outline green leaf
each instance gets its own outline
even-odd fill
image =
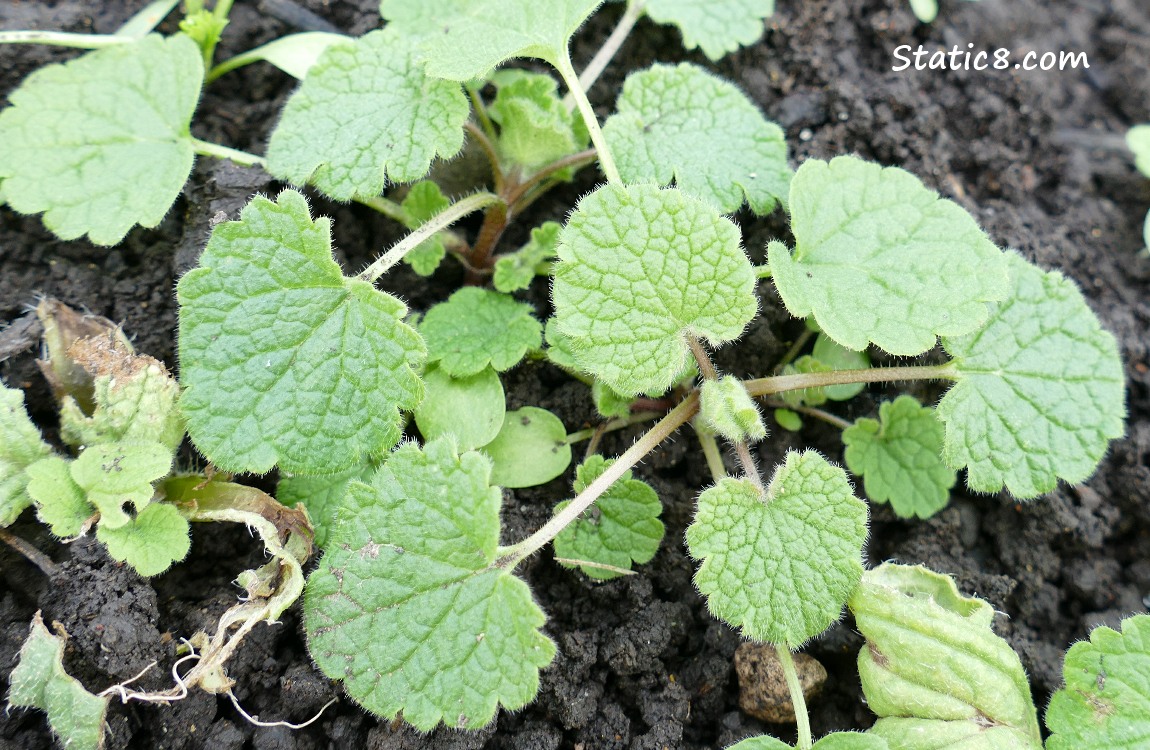
[[[395,444],[400,435],[400,409],[414,409],[424,391],[414,369],[420,366],[426,351],[417,333],[401,321],[408,310],[399,300],[358,279],[345,278],[331,254],[330,222],[326,219],[311,221],[305,199],[298,192],[284,191],[275,203],[258,195],[244,210],[239,221],[217,225],[197,267],[179,282],[181,379],[185,388],[181,401],[193,442],[215,464],[226,471],[263,473],[277,464],[290,473],[334,474],[357,464],[364,455],[378,455]]]
[[[909,0],[911,8],[917,19],[923,23],[930,23],[934,21],[937,16],[939,10],[937,0]]]
[[[792,182],[790,196],[791,226],[797,245],[793,254],[781,243],[771,242],[767,251],[774,281],[790,313],[802,318],[812,314],[825,333],[848,349],[863,350],[870,342],[895,355],[917,355],[935,346],[936,336],[964,335],[981,327],[988,318],[987,302],[1004,299],[1010,290],[1005,255],[992,244],[966,211],[923,186],[915,176],[898,168],[881,166],[852,157],[837,157],[829,163],[810,159],[799,168]]]
[[[950,490],[956,480],[955,472],[947,466],[942,457],[944,435],[942,426],[933,409],[923,406],[910,395],[901,395],[894,401],[881,403],[879,420],[861,418],[843,432],[842,437],[845,446],[845,462],[852,473],[863,477],[866,494],[872,500],[879,503],[889,502],[897,515],[904,518],[929,518],[947,505]]]
[[[1134,164],[1145,176],[1150,177],[1150,123],[1132,127],[1126,134],[1127,145],[1134,154]]]
[[[531,315],[532,307],[509,296],[477,287],[465,287],[452,294],[448,301],[433,306],[425,315],[420,325],[420,331],[427,343],[429,362],[438,362],[441,369],[448,374],[457,377],[475,375],[489,366],[500,372],[510,369],[520,362],[529,349],[540,348],[542,341],[542,325]]]
[[[491,479],[494,484],[509,488],[522,488],[543,484],[561,475],[571,463],[571,447],[566,441],[566,430],[561,420],[546,410],[535,407],[523,407],[507,413],[499,434],[482,450],[494,463]]]
[[[1134,750],[1150,744],[1150,615],[1141,614],[1123,620],[1120,633],[1105,626],[1097,627],[1091,632],[1089,642],[1077,642],[1066,654],[1064,666],[1065,686],[1054,694],[1046,713],[1046,725],[1053,732],[1046,745],[1047,750]]]
[[[573,568],[578,567],[592,579],[609,580],[622,575],[615,569],[629,570],[633,563],[642,564],[650,561],[656,554],[664,534],[664,525],[658,518],[662,510],[662,504],[653,488],[644,482],[632,478],[632,473],[628,470],[577,520],[563,529],[553,542],[556,556],[564,567]],[[580,493],[615,462],[594,454],[576,469],[575,494]],[[571,501],[565,501],[556,507],[555,512],[562,510]],[[577,565],[565,560],[586,562],[592,565]]]
[[[575,362],[623,395],[667,391],[691,357],[685,336],[695,336],[717,345],[736,339],[756,313],[755,274],[740,245],[739,229],[707,204],[680,191],[644,184],[627,186],[605,185],[581,200],[561,234],[553,291],[558,329],[570,339]]]
[[[603,129],[624,182],[675,183],[682,191],[709,202],[728,214],[739,209],[745,200],[756,213],[766,214],[785,201],[792,174],[787,162],[787,146],[782,128],[764,118],[756,106],[733,85],[690,63],[675,66],[658,64],[629,76],[617,104],[617,112],[608,119]],[[701,13],[710,14],[712,3],[697,6]]]
[[[30,478],[25,472],[29,466],[51,454],[51,448],[43,441],[39,430],[32,422],[24,408],[24,395],[22,390],[9,388],[0,383],[0,528],[10,525],[33,501],[26,489]]]
[[[194,151],[189,126],[200,92],[204,69],[199,48],[185,35],[162,38],[153,34],[140,40],[91,52],[67,63],[45,66],[29,77],[9,98],[11,105],[0,114],[0,186],[10,207],[21,213],[44,213],[44,225],[64,240],[88,235],[93,244],[116,245],[134,225],[157,227],[179,194],[193,165]]]
[[[581,117],[567,109],[556,92],[557,84],[553,76],[516,70],[510,80],[501,81],[495,99],[489,107],[489,115],[500,127],[497,145],[500,154],[511,164],[521,166],[524,173],[529,175],[542,167],[587,148],[588,135]]]
[[[105,544],[111,557],[119,561],[128,563],[143,577],[158,575],[186,556],[190,548],[189,523],[174,506],[166,503],[153,503],[124,525],[110,529],[102,520],[97,529],[97,538]]]
[[[427,393],[414,415],[421,434],[428,441],[450,435],[459,451],[473,450],[488,444],[497,437],[504,423],[506,412],[505,395],[498,374],[489,366],[474,375],[454,379],[438,367],[432,367],[422,376]]]
[[[957,382],[938,404],[938,414],[946,426],[944,454],[949,466],[968,469],[967,484],[976,491],[995,492],[1006,486],[1015,497],[1028,498],[1053,490],[1059,477],[1072,484],[1090,477],[1112,439],[1124,435],[1124,371],[1113,336],[1103,330],[1075,285],[1056,272],[1044,272],[1013,253],[1009,256],[1013,290],[1009,300],[992,307],[990,321],[978,332],[965,337],[944,339],[944,347],[954,358]]]
[[[58,456],[49,456],[27,467],[26,471],[28,495],[35,501],[38,518],[49,527],[54,535],[63,538],[70,538],[80,535],[89,519],[93,517],[96,510],[88,500],[84,491],[72,478],[70,470],[71,461]]]
[[[780,396],[784,402],[793,407],[810,406],[815,407],[823,405],[827,401],[826,388],[821,386],[817,386],[783,392]],[[782,369],[782,374],[786,375],[815,373],[820,372],[830,372],[833,368],[809,355],[804,355]]]
[[[493,720],[499,704],[513,711],[531,701],[539,687],[539,670],[552,661],[556,647],[538,631],[545,619],[523,581],[495,565],[499,540],[500,490],[489,485],[490,463],[475,452],[456,457],[448,441],[433,441],[422,450],[413,444],[401,445],[378,471],[371,485],[355,482],[349,488],[346,513],[356,522],[338,525],[317,571],[309,579],[305,600],[305,622],[310,652],[324,674],[343,681],[348,694],[373,713],[393,720],[401,710],[405,721],[426,732],[442,721],[449,726],[477,728]]]
[[[451,3],[458,11],[439,18],[438,33],[429,35],[425,47],[428,59],[427,72],[430,76],[456,81],[465,81],[483,77],[505,60],[518,57],[540,58],[557,67],[567,58],[567,41],[600,4],[603,0],[472,0],[464,4]],[[448,4],[440,6],[447,10]]]
[[[382,18],[388,22],[388,27],[401,31],[406,37],[421,38],[441,33],[445,21],[463,13],[472,0],[380,0],[379,11]]]
[[[766,429],[757,405],[751,398],[740,380],[732,376],[724,376],[716,380],[705,380],[700,390],[700,418],[707,429],[733,442],[761,440],[766,437]]]
[[[982,600],[961,596],[952,578],[921,568],[886,563],[866,573],[848,604],[866,641],[857,659],[867,705],[881,718],[870,731],[887,739],[891,746],[903,750],[933,750],[950,747],[967,747],[979,750],[1040,749],[1042,745],[1029,686],[1019,658],[1004,640],[992,632],[993,608]]]
[[[424,180],[413,185],[403,200],[401,206],[412,220],[407,223],[407,228],[414,230],[450,206],[450,202],[435,182]],[[436,270],[447,253],[441,234],[437,233],[404,255],[404,261],[408,263],[416,273],[422,276],[429,276]]]
[[[779,408],[774,410],[774,417],[777,424],[782,428],[788,431],[797,432],[802,429],[803,424],[801,416],[795,412],[788,409]]]
[[[286,106],[282,118],[271,135],[267,153],[268,172],[299,186],[309,182],[330,198],[343,201],[356,197],[371,197],[380,194],[386,183],[414,181],[426,175],[435,156],[450,157],[459,151],[463,143],[463,125],[469,111],[466,98],[457,84],[430,78],[422,72],[414,41],[389,28],[369,33],[355,42],[334,44],[325,51]]]
[[[592,383],[592,398],[596,408],[600,415],[607,419],[622,418],[629,416],[631,412],[631,406],[634,400],[632,397],[620,395],[603,382],[597,380]]]
[[[332,45],[352,41],[346,36],[335,33],[314,31],[291,34],[276,39],[233,58],[231,62],[242,60],[244,64],[260,60],[268,62],[288,74],[299,80],[304,80],[321,55]]]
[[[562,226],[556,222],[548,221],[539,227],[533,228],[529,242],[517,251],[498,259],[494,267],[493,284],[498,291],[508,293],[528,288],[545,263],[550,268],[550,262],[557,255],[558,239]]]
[[[684,47],[689,50],[700,47],[705,55],[713,61],[717,61],[729,52],[733,52],[741,46],[750,46],[757,42],[763,34],[765,19],[774,14],[776,0],[712,0],[706,3],[700,3],[695,0],[648,0],[645,10],[650,18],[658,23],[675,25],[682,34]]]
[[[159,443],[110,443],[91,446],[68,466],[72,481],[83,490],[87,500],[101,512],[100,526],[109,529],[121,527],[130,522],[131,518],[123,509],[124,504],[130,502],[137,512],[141,512],[149,505],[154,494],[153,482],[170,474],[173,458],[171,449]]]
[[[74,750],[98,750],[103,747],[104,718],[108,701],[89,693],[77,680],[66,673],[63,666],[64,639],[51,634],[45,626],[38,611],[32,622],[30,634],[20,650],[18,663],[10,676],[9,706],[38,708],[46,712],[53,732],[64,747]]]
[[[334,475],[314,476],[295,475],[282,477],[277,485],[276,499],[285,506],[292,507],[302,505],[306,508],[314,530],[316,547],[326,548],[328,540],[336,524],[349,483],[353,481],[369,481],[376,468],[364,461],[358,465]]]
[[[856,351],[843,347],[821,332],[817,337],[811,355],[815,360],[824,364],[832,370],[866,369],[871,367],[870,359],[865,351]],[[828,386],[823,389],[826,398],[836,401],[844,401],[854,397],[866,387],[864,383]]]
[[[188,13],[179,23],[179,28],[181,32],[189,37],[203,50],[215,47],[228,23],[228,18],[218,16],[209,10],[201,9],[197,11]]]
[[[710,613],[740,629],[744,636],[793,649],[824,631],[839,618],[843,606],[862,575],[862,550],[867,534],[867,507],[853,495],[845,473],[814,452],[790,452],[764,492],[749,480],[725,478],[699,496],[697,515],[685,534],[691,556],[703,561],[695,576],[695,584],[706,597]]]
[[[572,348],[571,339],[560,330],[557,319],[553,317],[548,319],[545,328],[545,337],[547,344],[546,352],[549,361],[556,366],[572,371],[578,371],[579,367],[576,363]]]
[[[855,732],[837,732],[825,736],[813,744],[812,750],[889,750],[890,746],[884,739],[875,735]],[[775,738],[764,735],[746,739],[727,748],[727,750],[793,750],[791,746]]]

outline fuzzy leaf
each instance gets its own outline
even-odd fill
[[[9,206],[20,213],[44,213],[44,225],[65,240],[87,235],[95,245],[115,245],[136,224],[151,228],[159,224],[186,182],[195,155],[189,125],[199,97],[203,75],[202,56],[196,44],[183,34],[165,38],[152,34],[140,40],[91,52],[67,63],[45,66],[29,77],[9,98],[12,105],[0,113],[0,183]]]
[[[751,398],[740,380],[732,376],[725,376],[716,380],[706,380],[700,390],[700,416],[705,426],[710,430],[733,442],[744,441],[758,441],[766,437],[766,429],[757,405]]]
[[[825,736],[814,743],[812,750],[890,750],[890,746],[883,738],[870,734],[854,732],[836,732]],[[746,739],[727,748],[727,750],[793,750],[791,746],[775,738],[764,735]]]
[[[282,477],[277,485],[276,499],[285,506],[294,507],[302,505],[306,508],[314,530],[316,547],[325,548],[332,531],[336,524],[349,483],[353,481],[369,481],[375,469],[365,461],[360,464],[337,474],[320,476],[310,476],[298,475]]]
[[[450,206],[450,202],[435,182],[424,180],[413,185],[403,200],[401,206],[412,220],[407,225],[408,229],[414,230]],[[404,255],[404,259],[418,275],[429,276],[436,270],[446,254],[446,247],[438,232]]]
[[[108,701],[89,693],[77,680],[66,673],[63,666],[64,639],[51,634],[44,624],[38,611],[33,619],[30,633],[20,650],[18,663],[10,676],[9,706],[38,708],[46,712],[53,732],[64,747],[73,750],[98,750],[104,747],[104,719]]]
[[[439,18],[439,33],[429,35],[425,48],[428,56],[427,74],[431,76],[457,81],[465,81],[483,77],[505,60],[518,57],[540,58],[557,67],[567,56],[567,44],[571,36],[596,9],[603,0],[471,0],[455,13]]]
[[[921,568],[886,563],[867,572],[849,602],[857,627],[867,640],[858,657],[860,677],[869,707],[880,717],[871,731],[901,750],[934,750],[959,746],[976,750],[1040,750],[1042,744],[1027,678],[1017,655],[991,628],[994,612],[988,602],[961,596],[952,578]]]
[[[607,419],[622,418],[629,416],[631,412],[631,406],[634,400],[632,397],[620,395],[603,382],[597,380],[592,383],[592,399],[599,414]]]
[[[947,505],[950,490],[956,480],[955,472],[946,465],[942,457],[943,441],[943,427],[933,409],[923,406],[910,395],[901,395],[894,401],[881,403],[879,420],[861,418],[843,432],[842,438],[846,447],[844,459],[851,472],[863,477],[866,495],[877,503],[890,503],[896,514],[904,518],[928,518]]]
[[[559,328],[557,319],[553,317],[548,319],[545,328],[545,337],[547,345],[546,353],[550,362],[558,367],[573,371],[577,371],[579,369],[572,351],[571,339],[564,334]]]
[[[774,281],[790,313],[802,318],[812,314],[825,334],[849,349],[864,350],[869,342],[895,355],[917,355],[935,346],[936,336],[964,335],[979,328],[988,318],[987,302],[1004,299],[1010,290],[1005,255],[991,243],[969,214],[954,202],[941,198],[908,172],[863,161],[854,157],[837,157],[828,163],[809,159],[799,168],[792,182],[790,195],[791,225],[797,244],[793,255],[782,243],[770,242],[768,254]]]
[[[356,522],[338,525],[317,571],[309,579],[305,601],[305,622],[310,652],[325,675],[342,680],[348,693],[372,713],[392,719],[402,710],[404,720],[426,732],[442,721],[449,726],[477,728],[491,722],[499,705],[515,710],[531,700],[539,688],[539,670],[552,661],[556,647],[538,631],[545,619],[523,580],[494,565],[499,539],[500,490],[489,485],[490,464],[475,452],[456,457],[448,441],[433,441],[423,450],[410,443],[397,449],[376,474],[371,485],[355,482],[349,488],[346,511]]]
[[[755,275],[740,245],[739,229],[707,204],[680,191],[644,184],[627,186],[605,185],[581,200],[561,234],[553,291],[558,329],[570,338],[576,363],[624,395],[666,391],[692,358],[685,336],[695,336],[717,345],[737,338],[756,313]]]
[[[445,20],[463,14],[471,0],[380,0],[379,11],[382,18],[388,22],[388,26],[399,30],[406,36],[413,38],[422,38],[441,33]]]
[[[71,538],[80,534],[89,518],[93,517],[96,510],[88,500],[84,491],[72,478],[70,470],[71,462],[59,456],[50,456],[31,465],[26,469],[28,494],[35,501],[38,518],[49,527],[54,535],[63,538]]]
[[[457,84],[430,78],[422,72],[414,41],[391,29],[371,32],[356,41],[331,45],[311,69],[303,83],[289,101],[267,147],[267,169],[273,175],[297,185],[311,183],[326,195],[339,201],[379,195],[387,182],[407,182],[423,178],[436,155],[446,158],[458,153],[463,143],[463,125],[469,110],[466,98]]]
[[[158,575],[186,556],[190,548],[189,523],[174,506],[166,503],[153,503],[124,525],[110,529],[102,520],[97,529],[97,538],[105,544],[111,557],[119,561],[128,563],[143,577]]]
[[[480,448],[495,439],[503,426],[506,413],[505,395],[498,374],[489,366],[474,375],[461,378],[450,377],[440,367],[432,367],[422,376],[427,393],[414,415],[421,434],[428,441],[448,436],[454,440],[457,450],[466,451]]]
[[[717,61],[729,52],[733,52],[741,46],[751,46],[761,38],[764,28],[764,19],[774,14],[776,0],[711,0],[706,3],[700,3],[695,0],[648,0],[645,10],[650,18],[658,23],[675,25],[682,34],[684,47],[689,50],[700,47],[705,55],[713,61]]]
[[[321,55],[332,45],[352,41],[346,36],[335,33],[314,31],[286,35],[240,55],[246,61],[264,60],[299,80],[304,80]]]
[[[1046,273],[1013,253],[1009,259],[1014,292],[1009,300],[992,307],[991,318],[984,328],[970,336],[944,339],[944,347],[953,357],[958,381],[937,406],[946,428],[944,455],[951,467],[968,469],[967,483],[975,491],[994,492],[1005,486],[1016,498],[1031,498],[1054,489],[1059,477],[1072,484],[1090,477],[1106,450],[1110,440],[1124,435],[1124,372],[1113,335],[1103,330],[1075,285],[1056,272]]]
[[[561,420],[550,412],[536,407],[524,407],[507,413],[497,437],[484,447],[483,452],[493,461],[492,482],[502,487],[517,488],[536,486],[552,480],[566,471],[572,460],[570,445],[566,441],[566,430]]]
[[[1150,123],[1132,127],[1126,134],[1126,141],[1128,146],[1133,153],[1135,166],[1146,176],[1150,178]]]
[[[29,466],[51,454],[51,448],[43,441],[39,430],[32,422],[24,408],[24,395],[22,390],[8,388],[0,383],[0,528],[10,525],[33,501],[26,489],[30,478],[25,472]]]
[[[1150,745],[1150,615],[1141,614],[1123,620],[1120,633],[1103,625],[1091,631],[1089,642],[1077,642],[1066,654],[1064,666],[1065,686],[1054,694],[1046,713],[1046,725],[1053,732],[1046,745],[1047,750],[1133,750]]]
[[[746,201],[757,214],[767,214],[786,199],[792,174],[787,162],[787,147],[783,130],[765,118],[753,103],[733,85],[690,63],[675,66],[658,64],[627,77],[616,111],[604,125],[604,134],[612,148],[621,175],[625,182],[655,182],[664,186],[674,181],[684,192],[714,204],[724,212],[733,213]],[[694,3],[702,14],[710,15],[713,3],[701,5]]]
[[[827,366],[832,370],[865,369],[871,367],[870,359],[865,351],[855,351],[841,346],[824,334],[820,333],[817,337],[811,353],[813,359]],[[827,386],[822,389],[827,399],[837,401],[844,401],[854,397],[866,387],[864,383]]]
[[[656,554],[664,534],[664,525],[658,518],[662,510],[662,504],[653,488],[644,482],[632,478],[632,472],[628,471],[596,501],[595,505],[562,531],[553,541],[556,558],[589,562],[624,570],[630,569],[633,562],[639,564],[649,562]],[[614,462],[593,454],[577,469],[573,491],[580,494]],[[589,578],[608,581],[622,574],[607,568],[561,562],[564,567],[580,567]],[[563,509],[570,501],[556,505],[555,513]]]
[[[853,495],[845,473],[812,451],[801,453],[791,451],[763,494],[750,480],[726,478],[700,494],[697,513],[685,536],[691,556],[702,561],[694,581],[706,598],[711,614],[740,629],[744,636],[793,649],[827,629],[840,615],[842,607],[862,576],[862,548],[867,536],[867,507]]]
[[[197,267],[179,282],[181,379],[185,388],[181,401],[193,442],[211,461],[226,471],[263,473],[277,464],[287,472],[331,474],[353,467],[366,455],[377,455],[394,445],[400,435],[400,409],[412,410],[422,398],[423,388],[413,368],[419,367],[426,352],[417,333],[401,321],[408,310],[399,300],[358,279],[345,278],[331,254],[330,222],[326,219],[311,220],[304,197],[293,191],[284,191],[276,202],[257,196],[243,211],[240,221],[217,225]]]
[[[559,233],[562,227],[559,223],[549,221],[538,227],[532,229],[529,242],[517,251],[498,259],[494,266],[493,284],[498,291],[508,293],[528,288],[539,271],[539,267],[556,257]]]
[[[132,520],[122,507],[129,501],[137,512],[141,512],[150,504],[154,493],[153,483],[171,473],[172,451],[160,443],[146,442],[142,443],[110,443],[91,446],[68,466],[72,479],[85,493],[86,499],[101,512],[100,526],[109,529],[123,526]]]
[[[510,369],[520,362],[529,349],[540,348],[542,341],[542,325],[531,315],[532,307],[509,296],[476,287],[465,287],[452,294],[448,301],[436,305],[427,312],[420,325],[420,331],[427,343],[429,361],[439,363],[439,368],[451,376],[464,377],[477,374],[489,365],[500,372]]]
[[[581,117],[566,108],[556,92],[557,86],[555,79],[551,75],[514,71],[515,75],[510,80],[500,83],[497,94],[489,109],[490,116],[500,127],[497,145],[501,154],[509,163],[521,166],[527,175],[548,164],[586,148],[588,136]]]

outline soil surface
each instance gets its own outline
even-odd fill
[[[956,491],[948,509],[926,522],[899,521],[887,507],[873,507],[869,559],[924,564],[955,575],[964,591],[984,597],[1002,614],[995,627],[1022,656],[1039,707],[1059,685],[1061,653],[1094,625],[1146,610],[1150,584],[1150,259],[1139,255],[1141,220],[1150,204],[1150,182],[1135,172],[1120,138],[1130,125],[1150,120],[1150,7],[1142,0],[947,2],[933,26],[918,25],[904,0],[782,0],[762,42],[713,65],[785,128],[794,160],[848,153],[906,168],[974,214],[995,241],[1074,278],[1121,346],[1129,384],[1128,438],[1116,441],[1093,479],[1029,503]],[[307,729],[255,728],[225,700],[198,692],[171,707],[113,704],[109,716],[111,748],[522,748],[715,748],[762,731],[793,741],[793,727],[761,723],[740,712],[733,658],[739,639],[732,630],[708,617],[681,540],[697,490],[711,482],[701,452],[685,434],[654,453],[636,473],[654,485],[666,505],[667,541],[641,574],[600,585],[560,568],[546,552],[522,570],[550,618],[546,629],[559,648],[535,703],[478,732],[437,731],[427,735],[368,717],[345,697]],[[197,527],[190,558],[163,576],[144,581],[88,541],[59,546],[28,512],[11,530],[49,554],[58,569],[49,577],[0,544],[0,691],[36,609],[71,633],[66,668],[94,692],[134,676],[152,660],[160,663],[140,683],[166,689],[176,641],[208,626],[236,599],[235,574],[262,561],[258,543],[244,529]],[[31,413],[52,438],[53,402],[33,363],[38,332],[27,308],[42,293],[121,322],[140,350],[176,367],[174,281],[195,263],[217,211],[234,218],[251,193],[281,188],[262,173],[204,159],[166,220],[155,230],[136,230],[113,250],[57,240],[34,218],[0,213],[0,369],[5,383],[26,389]],[[247,711],[268,720],[304,721],[341,690],[314,670],[303,643],[298,605],[276,626],[255,629],[228,668]],[[293,80],[260,64],[228,75],[207,89],[194,128],[197,136],[260,154]],[[291,2],[237,2],[219,54],[225,57],[320,20],[352,35],[378,26],[376,1],[302,0],[315,17],[290,18]],[[891,71],[895,46],[921,44],[934,48],[973,43],[977,49],[1085,51],[1091,68],[1061,71]],[[861,640],[848,618],[806,649],[830,674],[811,708],[814,733],[867,726],[874,720],[861,700],[854,659]],[[0,29],[33,28],[110,33],[144,2],[36,2],[0,1]],[[597,420],[586,389],[546,363],[526,363],[508,375],[509,408],[530,404],[552,409],[572,431]],[[769,283],[762,284],[763,312],[740,343],[717,352],[719,366],[738,375],[766,375],[802,327],[784,313]],[[642,21],[590,96],[605,114],[628,71],[658,60],[708,62],[681,49],[678,32]],[[366,210],[316,199],[313,208],[334,218],[339,259],[356,270],[398,236],[396,225]],[[506,492],[504,513],[509,540],[537,528],[571,486],[567,476],[540,488]],[[399,270],[383,283],[422,310],[462,283],[460,268],[448,262],[429,282]],[[811,445],[838,459],[842,449],[834,430],[810,423],[800,436],[779,430],[758,449],[763,466],[773,466],[788,448]],[[7,93],[37,66],[77,54],[54,48],[0,46],[0,92]],[[587,169],[575,183],[536,205],[504,240],[513,248],[535,223],[560,218],[596,178]],[[53,746],[40,712],[15,711],[0,715],[0,749]],[[580,32],[573,48],[578,68],[606,38],[622,8],[613,3]],[[768,238],[786,238],[784,220],[739,215],[747,248],[758,259]],[[841,409],[846,418],[871,413],[894,389],[875,388]],[[630,445],[636,431],[611,435],[602,446],[609,456]],[[527,297],[548,314],[547,289],[541,280]]]

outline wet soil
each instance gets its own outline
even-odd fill
[[[783,0],[762,42],[713,66],[738,84],[785,130],[795,159],[851,153],[908,169],[973,213],[995,241],[1074,278],[1121,346],[1129,385],[1129,437],[1115,442],[1093,479],[1026,504],[956,491],[949,508],[928,522],[898,521],[886,507],[873,507],[869,559],[918,562],[955,575],[964,591],[987,598],[1001,613],[995,627],[1021,655],[1039,707],[1058,688],[1062,650],[1094,626],[1146,608],[1150,587],[1150,259],[1139,255],[1141,221],[1150,202],[1150,182],[1135,173],[1120,141],[1129,125],[1150,120],[1150,7],[1140,0],[943,2],[943,16],[930,28],[916,23],[903,0]],[[636,576],[597,585],[558,567],[547,553],[528,562],[523,572],[550,618],[546,630],[560,648],[535,703],[479,732],[422,734],[367,717],[345,698],[304,731],[252,727],[226,701],[200,693],[170,707],[113,705],[108,747],[157,748],[586,748],[712,748],[764,730],[793,741],[793,727],[765,725],[740,712],[732,658],[740,639],[709,617],[691,582],[693,567],[681,543],[696,492],[710,481],[701,454],[685,434],[661,447],[638,470],[666,502],[667,538],[658,556]],[[71,633],[66,668],[94,691],[132,677],[153,660],[160,664],[141,684],[165,689],[176,641],[210,625],[235,599],[234,575],[262,560],[258,544],[243,528],[196,528],[190,559],[163,576],[143,581],[87,541],[60,546],[27,514],[11,529],[50,555],[58,568],[50,577],[0,544],[0,691],[35,609]],[[174,281],[195,262],[217,211],[234,217],[251,193],[280,188],[263,173],[204,160],[161,227],[135,231],[113,250],[54,239],[35,218],[0,212],[0,377],[26,390],[30,411],[51,437],[55,428],[52,399],[34,366],[36,327],[26,311],[40,293],[122,322],[140,350],[176,366]],[[294,608],[278,626],[256,628],[228,667],[242,705],[264,719],[305,720],[341,691],[311,667]],[[194,127],[197,136],[258,153],[293,81],[272,68],[257,66],[228,75],[207,90]],[[923,43],[933,49],[973,43],[978,50],[1085,51],[1089,71],[892,71],[894,47]],[[830,679],[810,708],[815,733],[868,726],[873,719],[860,699],[854,659],[861,641],[848,618],[806,649],[827,667]],[[142,3],[0,1],[0,27],[111,32]],[[528,363],[508,375],[509,407],[531,404],[554,410],[573,431],[596,420],[586,389],[544,363]],[[741,343],[717,352],[720,367],[740,375],[766,374],[799,330],[764,283],[762,313]],[[681,50],[677,32],[643,21],[591,95],[608,112],[626,72],[658,60],[707,62]],[[313,200],[314,209],[334,217],[339,259],[355,270],[397,236],[395,225],[363,209]],[[220,54],[227,56],[293,30],[279,2],[237,2]],[[570,487],[565,477],[541,488],[506,492],[504,514],[509,540],[537,528]],[[358,35],[378,25],[375,1],[308,0],[300,4],[341,31]],[[428,282],[401,270],[384,283],[419,310],[443,298],[463,280],[449,263]],[[774,465],[788,448],[812,445],[835,458],[842,454],[835,432],[811,423],[799,437],[779,430],[758,449],[763,466]],[[0,92],[8,92],[34,67],[76,54],[52,48],[0,47]],[[0,717],[0,749],[51,747],[42,714],[16,710]],[[533,223],[560,217],[595,181],[589,171],[550,201],[541,201],[506,240],[516,243]],[[781,217],[738,216],[752,256],[785,231]],[[621,8],[610,4],[575,42],[576,62],[587,60],[609,32]],[[847,418],[871,412],[889,390],[876,388],[842,408]],[[619,433],[604,441],[607,454],[621,452],[637,433]],[[524,296],[549,312],[543,283]]]

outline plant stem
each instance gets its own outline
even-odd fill
[[[821,409],[805,406],[793,406],[781,401],[770,400],[767,405],[773,408],[789,410],[815,418],[827,423],[841,430],[845,430],[854,424],[836,415]]]
[[[502,196],[504,192],[504,182],[505,178],[499,157],[492,140],[481,128],[468,120],[464,126],[467,131],[475,140],[487,156],[491,169],[495,192]]]
[[[516,213],[521,213],[520,201],[534,188],[556,173],[568,167],[574,167],[579,168],[595,161],[597,155],[595,149],[588,149],[555,161],[536,172],[517,186],[514,190],[508,193],[508,202],[516,206]],[[539,196],[533,195],[532,200]]]
[[[385,216],[408,227],[413,222],[412,218],[404,208],[396,202],[382,196],[368,197],[370,198],[353,197],[354,201],[360,204],[373,209]]]
[[[801,684],[793,660],[791,652],[785,645],[774,645],[783,670],[795,713],[798,733],[797,744],[797,750],[811,750],[813,745],[809,717]]]
[[[481,125],[484,133],[489,140],[493,142],[497,140],[497,134],[496,129],[487,112],[485,103],[483,101],[479,90],[469,86],[466,90],[471,101],[473,110]]]
[[[501,559],[496,564],[510,571],[524,559],[543,547],[586,510],[624,474],[680,427],[692,418],[698,409],[698,392],[693,392],[641,437],[567,506],[531,536],[511,546],[499,550]]]
[[[233,0],[216,0],[212,13],[213,17],[218,21],[223,21],[226,25],[231,8],[233,4]],[[211,71],[215,51],[219,38],[217,37],[211,40],[203,50],[205,70]]]
[[[579,77],[579,83],[583,90],[589,90],[594,84],[618,51],[638,20],[643,14],[646,0],[628,0],[626,10],[617,25],[603,45],[597,52]],[[570,91],[563,101],[569,111],[574,107],[574,98]]]
[[[89,34],[82,34],[34,30],[13,30],[11,31],[0,31],[0,44],[39,44],[86,49],[95,49],[119,45],[136,41],[132,38],[125,36]]]
[[[751,397],[769,396],[786,391],[843,384],[922,380],[953,380],[957,378],[957,371],[952,362],[941,365],[876,368],[795,374],[769,377],[745,381],[743,383]]]
[[[510,220],[508,204],[501,199],[485,212],[484,219],[468,257],[468,267],[476,271],[490,268],[492,255]],[[472,272],[469,276],[469,283],[482,283]]]
[[[22,538],[13,534],[6,529],[0,528],[0,539],[38,568],[46,575],[51,578],[59,572],[58,566],[45,554]]]
[[[193,146],[196,153],[216,158],[230,160],[241,166],[263,166],[265,162],[264,158],[239,150],[194,138],[192,138]]]
[[[804,327],[803,331],[781,359],[777,366],[780,369],[789,364],[797,358],[799,353],[809,341],[815,333],[808,328]]]
[[[634,413],[627,417],[617,418],[597,427],[582,430],[568,434],[563,443],[569,445],[589,439],[597,432],[606,433],[623,429],[630,426],[655,419],[661,416],[666,412],[648,411]]]
[[[738,458],[744,475],[761,491],[764,487],[757,465],[750,451],[748,444],[744,440],[740,440],[733,443]]]
[[[556,63],[556,68],[574,99],[588,130],[592,141],[599,156],[600,166],[608,181],[613,184],[621,185],[622,181],[614,160],[608,147],[594,111],[585,93],[573,68],[568,50],[564,50],[563,56]]]
[[[133,40],[142,38],[156,27],[171,11],[177,5],[179,0],[154,0],[135,14],[122,26],[115,32],[115,36],[121,36]]]
[[[389,269],[403,259],[404,255],[438,232],[468,214],[501,200],[498,196],[488,192],[479,192],[460,200],[426,222],[395,245],[360,274],[359,278],[373,283]]]
[[[715,483],[728,476],[721,452],[714,435],[699,426],[696,421],[695,428],[696,434],[705,457],[708,468]]]
[[[700,373],[705,380],[718,380],[718,373],[706,350],[698,339],[693,336],[687,336],[687,342],[696,361],[699,367]]]

